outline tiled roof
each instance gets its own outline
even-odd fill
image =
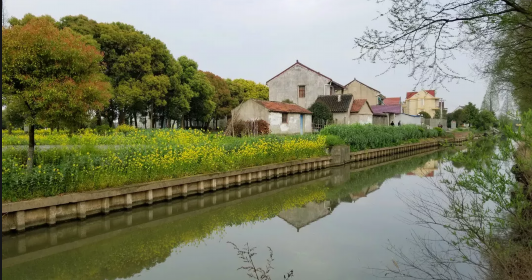
[[[258,103],[262,105],[267,108],[270,112],[292,113],[307,114],[312,114],[312,112],[298,105],[288,103],[271,101],[258,100],[254,100]]]
[[[385,98],[383,101],[385,106],[386,105],[396,105],[401,103],[401,98],[399,97],[389,97],[391,98]]]
[[[272,78],[266,82],[266,84],[272,80],[276,78],[290,69],[294,66],[297,65],[299,65],[319,75],[328,79],[339,87],[343,88],[344,86],[336,82],[335,82],[330,78],[304,65],[297,60],[296,59],[296,63],[292,65],[283,71]]]
[[[401,112],[401,105],[399,104],[395,104],[397,105],[377,105],[371,106],[371,108],[374,114],[389,113],[400,114]]]
[[[358,113],[364,105],[365,104],[367,103],[367,99],[355,99],[353,102],[350,113]],[[368,102],[368,106],[370,109],[371,112],[371,108]]]
[[[407,92],[407,95],[406,99],[410,99],[411,97],[417,93],[418,92]],[[425,90],[427,93],[435,97],[435,90]]]
[[[348,112],[350,109],[351,101],[353,97],[352,95],[348,94],[344,95],[319,95],[316,101],[317,102],[321,102],[325,104],[330,110],[333,113],[337,113]],[[340,101],[338,101],[338,96],[340,96]]]
[[[417,94],[417,92],[407,92],[407,94],[406,99],[410,99],[413,95]]]

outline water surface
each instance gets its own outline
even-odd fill
[[[236,269],[243,265],[229,241],[242,247],[247,243],[256,249],[255,263],[262,267],[268,255],[268,245],[273,251],[274,257],[272,279],[283,279],[283,274],[293,269],[296,279],[376,279],[371,268],[392,264],[393,255],[387,250],[387,243],[406,246],[412,230],[420,231],[400,218],[407,216],[407,206],[397,197],[398,193],[421,191],[445,173],[440,162],[442,151],[430,151],[400,159],[396,156],[301,174],[181,199],[90,218],[84,221],[64,223],[50,228],[39,228],[15,235],[11,234],[2,236],[2,279],[249,279],[244,271]]]

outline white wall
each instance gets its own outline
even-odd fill
[[[274,112],[270,112],[268,121],[269,121],[271,133],[274,134],[300,134],[300,114],[288,114],[288,123],[282,123],[282,113]],[[311,115],[305,114],[303,118],[303,123],[304,133],[308,133],[312,132]]]
[[[421,125],[422,119],[421,117],[406,115],[408,114],[390,114],[390,122],[393,121],[396,126],[400,120],[402,125],[410,124]]]
[[[350,119],[350,124],[356,124],[354,123],[365,124],[372,124],[373,122],[373,115],[365,114],[351,114]]]
[[[333,122],[336,124],[350,124],[350,114],[348,113],[333,113]]]

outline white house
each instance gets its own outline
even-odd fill
[[[312,133],[312,113],[308,110],[298,105],[280,102],[259,100],[250,99],[242,103],[232,110],[232,118],[235,120],[242,120],[246,121],[251,120],[264,120],[268,122],[270,126],[270,130],[272,134],[295,134]]]

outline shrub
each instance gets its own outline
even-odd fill
[[[354,125],[331,125],[324,128],[320,133],[323,135],[334,135],[339,137],[347,144],[351,146],[351,150],[354,151],[386,147],[397,145],[408,142],[414,142],[422,138],[437,137],[439,133],[433,129],[424,129],[416,125],[403,125],[398,127],[352,124]]]
[[[138,129],[133,126],[128,125],[124,124],[120,125],[116,128],[116,131],[125,133],[126,134],[130,132],[132,132],[136,130],[136,129]]]
[[[96,133],[100,135],[109,134],[112,130],[112,129],[109,125],[105,124],[103,125],[97,126],[95,129]]]
[[[321,102],[315,102],[309,109],[313,114],[312,113],[312,118],[313,122],[320,121],[324,121],[322,122],[328,121],[332,121],[333,117],[333,115],[329,108],[323,103]]]
[[[325,139],[325,142],[328,147],[340,145],[345,145],[345,141],[339,137],[335,135],[327,135]]]
[[[435,127],[434,129],[438,132],[438,136],[443,136],[444,132],[444,131],[443,129],[439,127]]]

